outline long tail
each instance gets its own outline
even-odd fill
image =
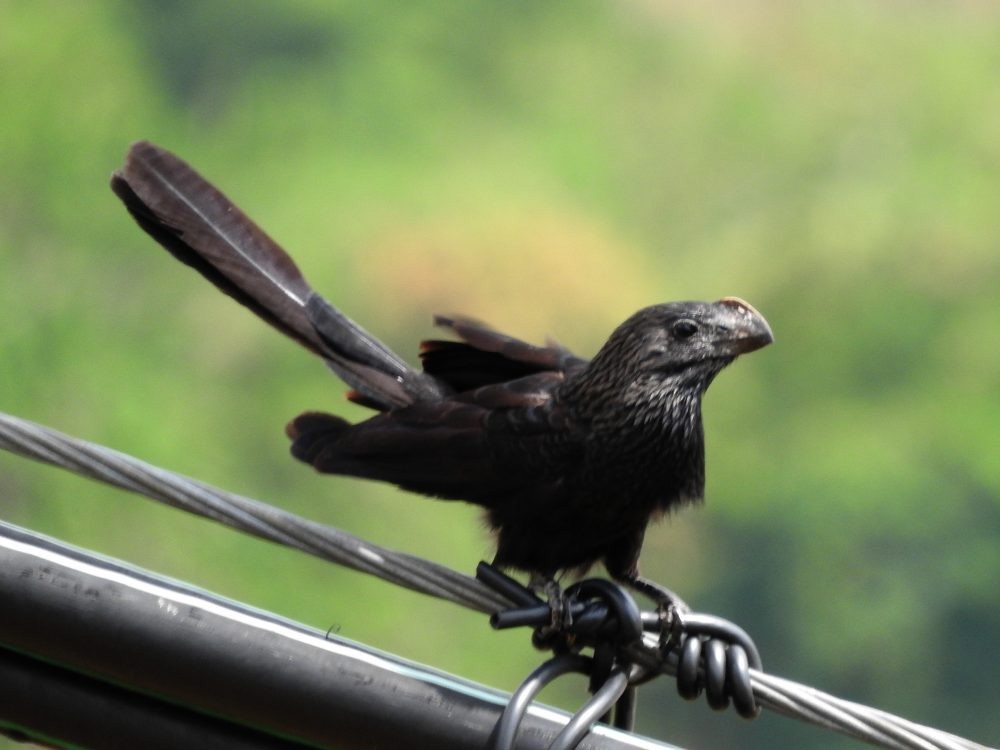
[[[113,174],[110,186],[139,224],[152,237],[179,260],[201,272],[209,281],[285,334],[320,356],[359,396],[358,400],[383,410],[412,404],[416,401],[441,398],[443,388],[435,379],[414,369],[374,337],[314,292],[288,254],[224,195],[178,157],[144,140],[131,146],[124,167]]]

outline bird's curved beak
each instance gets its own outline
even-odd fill
[[[753,306],[738,297],[725,297],[714,303],[718,310],[717,330],[726,334],[719,337],[718,344],[723,353],[730,356],[736,356],[757,350],[773,342],[774,338],[768,322]]]

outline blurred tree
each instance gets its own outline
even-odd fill
[[[176,150],[220,185],[294,254],[316,285],[404,354],[412,354],[434,311],[470,313],[527,336],[552,335],[586,355],[631,311],[654,300],[741,295],[757,304],[776,329],[777,346],[725,373],[708,398],[709,486],[706,510],[686,513],[651,532],[643,566],[701,607],[741,621],[758,639],[770,670],[982,740],[1000,735],[991,689],[1000,671],[1000,464],[993,455],[1000,415],[999,307],[1000,12],[990,4],[597,2],[567,4],[466,2],[115,3],[8,3],[0,6],[0,244],[0,407],[468,571],[491,549],[472,511],[349,480],[314,477],[286,458],[281,424],[304,407],[350,410],[324,370],[155,249],[131,224],[104,185],[131,140],[144,136]],[[129,560],[405,655],[510,689],[539,659],[519,634],[496,635],[475,617],[9,457],[0,455],[0,513],[5,518]],[[679,703],[667,681],[643,689],[640,730],[686,745],[847,747],[850,743],[772,716],[750,725]],[[550,699],[572,707],[582,693],[568,687]]]

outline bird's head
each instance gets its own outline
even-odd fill
[[[716,374],[738,356],[766,346],[773,341],[773,335],[765,318],[746,302],[734,297],[727,297],[715,302],[675,302],[656,305],[640,310],[618,327],[593,361],[595,373],[601,372],[620,382],[619,378],[649,383],[653,381],[698,384],[704,389]]]
[[[736,297],[727,297],[715,302],[680,302],[661,304],[643,309],[630,318],[619,330],[625,329],[638,360],[636,364],[641,371],[669,374],[703,362],[718,362],[724,366],[740,355],[761,348],[773,342],[773,335],[768,323],[751,305]]]

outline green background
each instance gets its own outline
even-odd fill
[[[696,608],[732,618],[755,636],[771,672],[983,741],[1000,741],[996,686],[1000,665],[1000,10],[990,2],[386,2],[6,2],[0,16],[0,408],[470,573],[492,546],[475,509],[408,496],[378,484],[315,475],[289,458],[281,426],[305,408],[362,417],[324,367],[168,257],[136,228],[106,186],[131,141],[146,137],[181,154],[221,187],[292,253],[316,288],[411,360],[434,312],[469,313],[531,340],[549,335],[590,356],[618,322],[640,306],[669,299],[747,298],[769,318],[778,340],[722,373],[705,400],[708,459],[707,504],[658,526],[647,536],[643,571],[680,591]],[[540,659],[524,633],[493,634],[482,617],[9,455],[0,455],[0,517],[470,678],[511,690]],[[855,743],[770,714],[753,723],[680,701],[666,678],[642,689],[638,730],[685,746],[847,748]],[[583,701],[583,684],[566,683],[544,696],[569,709]]]

